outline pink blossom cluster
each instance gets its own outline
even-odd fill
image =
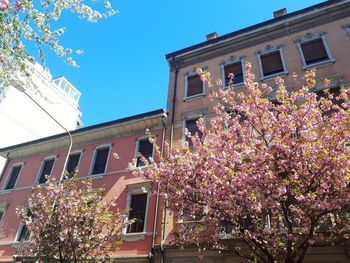
[[[233,89],[218,89],[213,91],[211,98],[221,101],[215,108],[216,115],[205,128],[202,122],[198,124],[204,136],[191,135],[192,147],[187,144],[169,149],[163,157],[158,150],[157,162],[145,169],[136,171],[137,175],[158,181],[163,190],[162,194],[179,220],[185,216],[196,223],[180,225],[174,237],[174,242],[180,245],[195,244],[202,248],[228,249],[243,257],[260,262],[301,262],[309,248],[314,244],[335,244],[344,242],[349,239],[350,185],[350,124],[349,93],[343,89],[337,99],[330,94],[319,99],[311,90],[316,84],[314,71],[308,71],[305,76],[305,84],[297,91],[289,91],[281,78],[276,79],[277,90],[257,83],[251,70],[251,64],[247,64],[245,71],[245,92],[238,92]],[[211,77],[205,72],[204,82]]]

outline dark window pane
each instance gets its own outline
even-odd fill
[[[139,143],[138,150],[138,152],[145,158],[146,158],[149,162],[151,157],[152,159],[153,151],[153,144],[147,139],[145,140],[141,140],[137,143]],[[138,157],[137,159],[137,163],[136,165],[137,167],[145,165],[141,158],[142,157]]]
[[[227,65],[224,66],[225,78],[225,85],[228,86],[230,81],[229,75],[230,73],[234,74],[233,83],[231,84],[238,84],[243,82],[243,76],[242,65],[241,61],[235,63]]]
[[[5,211],[6,210],[0,210],[0,223],[2,221]]]
[[[21,170],[22,166],[14,166],[16,167],[12,167],[11,174],[10,173],[9,178],[7,184],[4,189],[6,190],[13,189],[15,185],[19,174]]]
[[[334,106],[335,105],[339,105],[337,106],[341,107],[341,104],[345,101],[343,100],[336,100],[336,96],[337,98],[340,94],[340,87],[336,87],[329,90],[329,93],[333,95],[333,99],[331,100]],[[328,95],[322,90],[317,92],[316,91],[317,98],[318,100],[322,98],[328,98]],[[332,109],[325,114],[331,114],[337,111],[333,109]]]
[[[281,57],[280,51],[277,51],[266,54],[260,56],[264,77],[265,76],[267,76],[279,73],[284,71],[283,65]]]
[[[95,160],[93,169],[92,174],[97,174],[104,173],[106,168],[107,160],[109,152],[109,146],[108,148],[98,149],[96,152]]]
[[[80,159],[80,155],[82,154],[78,153],[76,154],[70,155],[69,158],[66,170],[67,170],[68,177],[72,177],[78,165]]]
[[[19,242],[27,240],[29,237],[29,232],[27,227],[25,227],[27,226],[23,224],[20,231],[17,241],[19,241]]]
[[[189,76],[187,79],[188,83],[187,92],[187,97],[193,96],[198,94],[202,94],[203,92],[203,85],[202,81],[198,75],[194,75],[196,76]]]
[[[127,229],[127,233],[131,233],[142,232],[144,231],[145,215],[146,212],[147,194],[141,194],[137,195],[132,195],[131,197],[130,210],[129,215],[129,219],[134,219],[135,221],[133,224],[129,225]]]
[[[46,183],[46,175],[50,176],[51,174],[54,162],[54,159],[49,159],[51,160],[44,160],[44,161],[40,175],[39,180],[39,184],[43,184]]]
[[[198,119],[194,119],[192,120],[186,120],[186,127],[188,131],[191,135],[195,135],[196,133],[200,136],[198,137],[202,137],[202,134],[200,130],[198,129],[197,122]],[[187,141],[190,147],[192,147],[193,146],[192,142],[190,138],[186,137],[186,141]]]
[[[320,38],[314,40],[302,43],[301,46],[305,60],[305,61],[307,65],[330,59],[329,58],[325,49],[322,38]]]

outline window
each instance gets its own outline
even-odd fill
[[[92,171],[91,173],[92,175],[105,173],[107,162],[109,154],[110,147],[108,145],[107,147],[99,148],[95,150],[95,154],[94,159]]]
[[[187,90],[186,97],[191,97],[197,95],[203,94],[204,92],[203,87],[203,83],[199,75],[195,75],[191,76],[188,76],[187,79]]]
[[[3,222],[4,216],[8,206],[8,203],[6,202],[2,202],[0,205],[0,223],[1,223]]]
[[[136,166],[139,167],[144,166],[145,164],[142,159],[140,155],[142,155],[149,163],[150,161],[150,160],[153,156],[153,145],[149,140],[149,138],[144,138],[146,139],[138,140],[137,145],[137,159]]]
[[[21,170],[22,169],[22,165],[14,165],[11,169],[9,175],[7,179],[7,181],[4,187],[4,190],[9,190],[14,188],[16,184],[18,178]]]
[[[347,24],[343,26],[349,36],[350,36],[350,24]]]
[[[333,62],[334,60],[327,43],[326,38],[325,32],[322,32],[318,34],[313,33],[309,33],[302,38],[296,40],[297,47],[299,51],[302,61],[304,69],[306,68],[326,63]]]
[[[234,77],[232,80],[232,86],[242,84],[244,79],[243,76],[242,61],[238,61],[231,64],[224,65],[224,86],[229,86],[231,79],[229,76],[230,72],[231,73],[235,76]]]
[[[17,232],[16,239],[17,242],[20,242],[28,240],[30,236],[30,233],[27,227],[24,223],[21,222],[19,226],[19,228]],[[30,210],[28,208],[27,215],[29,217],[31,217],[32,214]]]
[[[260,72],[262,81],[264,79],[282,74],[286,74],[289,72],[287,72],[285,64],[282,50],[282,46],[268,46],[263,49],[258,51],[257,50],[257,54],[259,63]]]
[[[37,183],[39,184],[43,184],[46,183],[47,179],[47,175],[49,178],[51,175],[51,174],[55,160],[54,158],[49,158],[51,159],[45,159],[42,164],[38,179]]]
[[[74,153],[70,155],[68,161],[66,169],[66,171],[68,178],[71,178],[74,174],[76,170],[78,167],[80,159],[81,154],[79,151],[78,153]]]
[[[198,118],[194,119],[186,120],[185,122],[185,126],[188,131],[191,135],[195,135],[196,133],[200,136],[198,137],[202,137],[202,133],[199,129],[197,125]],[[191,148],[193,145],[191,138],[190,138],[186,136],[185,139],[188,143]]]
[[[133,219],[136,221],[127,227],[127,233],[133,233],[144,232],[145,224],[146,209],[147,203],[148,194],[146,193],[142,193],[144,194],[139,194],[131,195],[130,207],[130,210],[128,218]]]

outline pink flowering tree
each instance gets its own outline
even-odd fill
[[[18,210],[18,214],[24,222],[27,233],[27,240],[22,243],[17,254],[21,257],[35,258],[41,262],[91,262],[91,258],[95,258],[99,262],[105,262],[109,260],[109,253],[121,244],[122,229],[128,225],[125,219],[125,211],[121,211],[116,208],[113,201],[102,201],[103,190],[92,188],[92,182],[85,180],[81,181],[76,178],[66,180],[60,185],[54,181],[49,181],[45,188],[41,188],[38,192],[32,194],[28,201],[28,205]]]
[[[216,115],[204,126],[202,120],[197,123],[203,136],[186,133],[192,141],[191,147],[186,143],[169,150],[167,154],[157,156],[158,161],[148,165],[148,169],[138,170],[137,174],[159,182],[163,197],[167,200],[175,215],[193,223],[181,224],[175,236],[174,242],[180,244],[197,244],[201,249],[212,248],[227,251],[256,262],[270,263],[279,262],[294,263],[303,261],[307,252],[314,244],[327,246],[349,241],[350,181],[350,126],[349,91],[343,90],[337,97],[328,90],[324,91],[321,96],[313,92],[316,86],[314,70],[307,72],[304,78],[305,84],[294,90],[288,90],[281,78],[277,78],[275,89],[256,83],[249,64],[247,64],[243,92],[237,92],[234,88],[221,89],[221,80],[216,81],[219,86],[215,88],[208,72],[198,71],[204,81],[212,88],[211,99],[218,101],[215,111]]]
[[[114,15],[116,12],[111,6],[110,2],[107,0],[86,1],[80,0],[0,0],[0,79],[8,83],[18,80],[18,74],[24,77],[30,73],[29,61],[33,60],[33,54],[29,54],[29,49],[35,47],[38,51],[38,57],[45,62],[44,50],[51,50],[68,63],[76,67],[78,66],[74,59],[74,55],[82,53],[82,51],[64,47],[60,43],[60,38],[66,31],[66,25],[60,23],[60,18],[63,13],[68,12],[75,14],[80,18],[92,22]]]

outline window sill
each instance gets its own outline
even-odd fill
[[[98,179],[102,178],[107,174],[105,173],[99,173],[101,174],[97,174],[89,175],[85,178],[87,179]]]
[[[202,222],[202,221],[200,218],[199,220],[195,220],[181,221],[177,221],[176,224],[196,224]]]
[[[335,63],[335,59],[333,58],[328,60],[327,60],[311,64],[307,65],[305,65],[304,64],[303,69],[306,70],[314,68],[320,68],[328,66]]]
[[[5,194],[10,193],[15,191],[15,188],[11,188],[13,189],[5,189],[7,190],[3,189],[1,192],[1,194]]]
[[[189,97],[186,97],[182,100],[185,102],[186,102],[198,99],[206,96],[206,95],[205,93],[201,93],[201,94],[194,95]]]
[[[145,232],[139,232],[135,233],[124,233],[122,237],[122,241],[133,242],[141,240],[144,240],[146,236],[147,233]]]
[[[240,82],[242,83],[238,83],[231,86],[227,85],[229,86],[223,86],[225,87],[221,88],[225,90],[231,87],[232,88],[237,89],[245,87],[244,86],[244,82]]]
[[[282,76],[286,76],[288,75],[288,71],[284,71],[284,72],[277,73],[270,75],[261,77],[260,80],[263,81],[270,81],[274,79],[275,77]]]

